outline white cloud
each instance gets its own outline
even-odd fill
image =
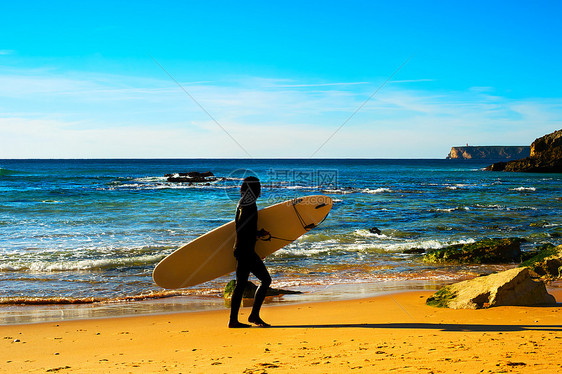
[[[99,74],[56,74],[51,71],[28,73],[22,72],[0,74],[0,133],[3,139],[0,158],[39,157],[246,157],[244,151],[196,104],[171,80]],[[491,88],[477,88],[462,92],[445,92],[404,89],[399,86],[387,85],[352,118],[318,153],[317,157],[445,157],[451,146],[468,143],[482,145],[507,144],[529,144],[536,138],[561,127],[562,101],[558,98],[515,100],[490,95]],[[379,85],[362,82],[334,83],[297,82],[285,79],[247,78],[222,82],[190,82],[181,84],[220,124],[245,149],[254,157],[309,157],[374,91]]]

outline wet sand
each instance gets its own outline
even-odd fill
[[[562,344],[562,292],[558,289],[551,291],[560,304],[552,307],[499,307],[482,310],[454,310],[433,308],[425,305],[425,300],[433,292],[419,291],[391,294],[365,299],[273,306],[264,306],[261,317],[275,326],[271,328],[227,329],[228,310],[57,322],[50,323],[0,326],[0,372],[57,373],[145,373],[149,372],[196,373],[279,373],[299,371],[308,373],[347,372],[449,373],[454,372],[468,373],[533,372],[553,373],[562,371],[560,356]],[[250,309],[242,308],[242,319],[247,317]]]

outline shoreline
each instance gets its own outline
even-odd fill
[[[48,304],[26,305],[10,304],[0,305],[0,327],[5,326],[69,321],[135,317],[174,314],[229,310],[229,303],[221,296],[186,295],[143,300],[112,302],[98,302],[86,304]],[[310,303],[359,300],[369,298],[406,292],[427,291],[435,292],[443,286],[453,283],[449,280],[417,280],[389,280],[377,282],[345,283],[313,287],[307,286],[302,294],[291,294],[266,297],[264,306],[300,305]],[[547,286],[547,291],[552,294],[562,292],[562,280],[553,282]],[[252,299],[243,299],[243,306],[251,306]]]
[[[0,326],[0,371],[13,372],[166,372],[291,372],[298,370],[314,373],[357,370],[370,373],[374,370],[406,372],[529,372],[556,372],[562,369],[558,359],[562,340],[562,289],[556,289],[552,292],[559,304],[549,307],[496,307],[478,310],[454,310],[425,306],[425,300],[433,291],[408,291],[360,299],[265,306],[262,311],[263,319],[273,324],[273,328],[227,329],[228,310],[183,313]],[[241,320],[246,319],[251,309],[241,308]]]
[[[226,310],[230,308],[221,296],[175,296],[164,298],[117,302],[103,302],[83,304],[0,305],[0,326],[44,323],[65,321],[158,315]],[[443,285],[450,283],[450,281],[422,280],[397,280],[391,281],[352,283],[345,283],[313,287],[307,286],[302,294],[274,296],[266,298],[265,306],[291,305],[315,302],[363,299],[392,293],[422,290],[430,290],[435,291]],[[249,304],[246,300],[244,305]]]

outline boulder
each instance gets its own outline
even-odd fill
[[[509,270],[460,282],[444,287],[426,300],[426,305],[456,309],[477,309],[498,306],[523,306],[552,305],[556,304],[555,298],[546,291],[545,285],[542,281],[532,280],[528,268],[515,268]]]
[[[424,262],[441,263],[469,263],[486,264],[501,263],[519,261],[521,254],[520,244],[523,240],[519,238],[492,238],[478,241],[474,243],[453,245],[430,251],[424,255]]]
[[[266,296],[276,296],[288,294],[302,294],[302,292],[298,291],[285,290],[279,289],[275,289],[270,287],[267,291]],[[254,284],[252,282],[248,281],[243,294],[243,298],[253,298],[258,287]],[[231,299],[236,284],[236,280],[230,280],[227,284],[223,293],[223,297],[226,299]]]
[[[536,172],[547,173],[562,173],[562,130],[558,130],[554,132],[537,139],[532,143],[531,148],[530,156],[522,159],[506,162],[496,163],[487,167],[485,170],[492,171]]]

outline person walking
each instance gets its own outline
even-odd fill
[[[261,282],[255,294],[253,306],[248,321],[260,327],[269,327],[270,325],[262,320],[260,316],[260,310],[271,282],[271,277],[265,265],[260,257],[256,254],[255,249],[256,240],[260,237],[267,237],[269,234],[266,230],[262,229],[258,231],[257,227],[258,215],[256,200],[261,194],[261,185],[258,178],[252,176],[244,178],[240,189],[241,197],[237,206],[235,219],[236,231],[236,240],[234,248],[234,256],[237,262],[236,269],[236,285],[232,296],[230,318],[228,325],[229,328],[238,328],[251,327],[251,325],[239,322],[238,315],[242,300],[243,293],[247,283],[250,273],[254,274]]]

